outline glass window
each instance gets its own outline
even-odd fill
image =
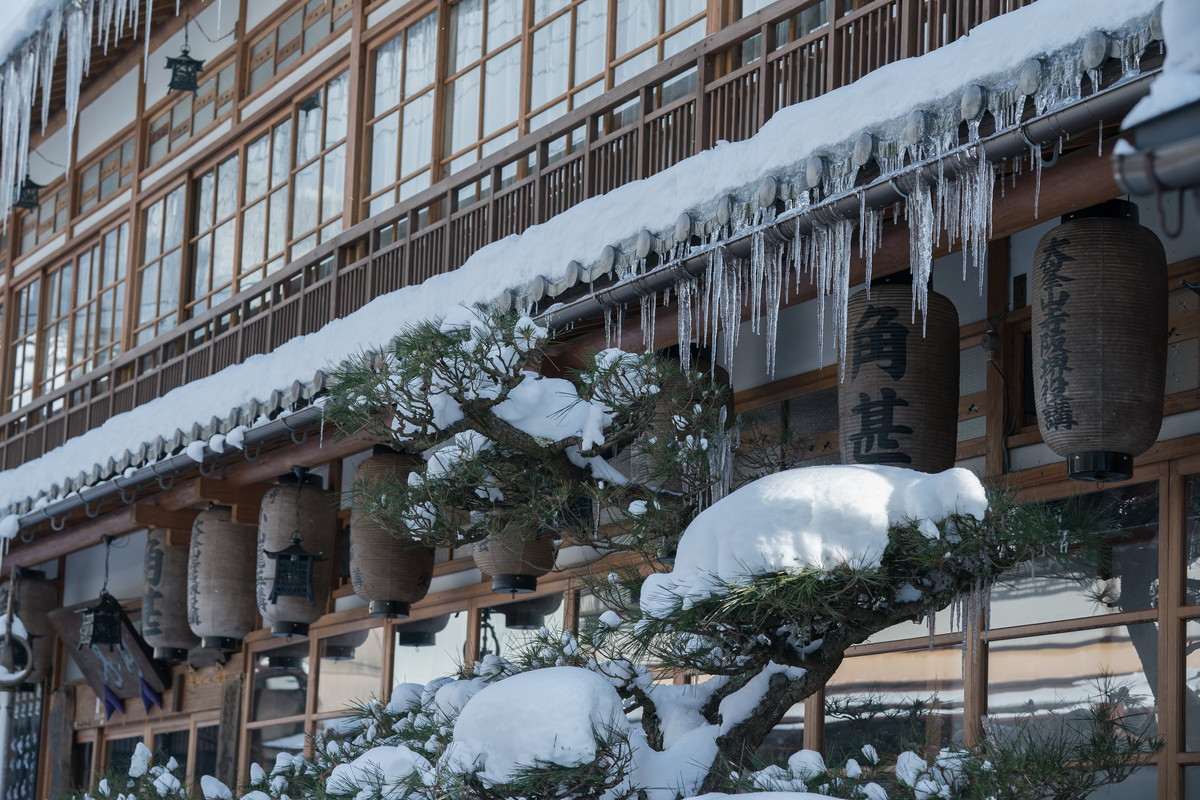
[[[353,3],[333,3],[326,0],[309,0],[304,8],[290,15],[254,40],[250,46],[249,91],[254,92],[261,88],[275,76],[299,61],[302,55],[318,49],[330,39],[347,29],[352,18]]]
[[[347,95],[348,73],[342,73],[300,103],[295,125],[295,157],[293,162],[290,260],[294,260],[319,243],[340,232],[343,208],[348,99]]]
[[[1146,675],[1157,676],[1158,630],[1153,622],[1125,625],[990,642],[988,665],[988,717],[997,733],[1018,725],[1030,725],[1047,733],[1069,733],[1087,719],[1088,708],[1099,702],[1119,702],[1132,723],[1155,724],[1156,686]]]
[[[481,630],[481,652],[498,654],[510,659],[535,639],[542,627],[555,632],[564,630],[563,593],[557,593],[536,598],[528,599],[491,607],[485,610]]]
[[[183,227],[184,189],[181,185],[143,211],[144,236],[141,263],[138,269],[138,301],[135,334],[138,345],[177,325],[180,300],[180,276]]]
[[[882,753],[894,753],[915,745],[943,746],[962,740],[963,720],[962,651],[956,646],[846,658],[826,687],[825,712],[825,753],[829,763],[842,763],[846,758],[856,757],[863,742],[871,742]]]
[[[305,724],[301,721],[296,721],[270,725],[249,730],[249,763],[261,765],[268,773],[274,766],[278,756],[282,753],[293,755],[302,755],[306,744]]]
[[[149,124],[147,161],[149,165],[157,164],[190,142],[194,136],[204,131],[215,122],[224,119],[233,108],[236,64],[231,61],[221,65],[207,65],[198,77],[198,86],[196,94],[184,93],[173,94],[171,104],[152,117]],[[132,164],[132,139],[128,154]]]
[[[218,768],[219,726],[214,724],[196,727],[196,745],[194,763],[191,773],[196,778],[205,775],[215,775]]]
[[[25,254],[49,240],[65,229],[67,219],[69,188],[59,181],[58,185],[44,188],[40,191],[38,208],[27,210],[20,215],[19,227],[20,229],[19,254]]]
[[[130,184],[132,179],[134,163],[134,137],[129,137],[80,172],[80,213],[86,212],[96,207]]]
[[[1184,685],[1182,689],[1184,697],[1186,740],[1185,749],[1189,751],[1200,751],[1200,620],[1188,620],[1185,624],[1185,649]]]
[[[991,598],[991,627],[995,629],[1009,626],[1156,608],[1158,577],[1158,482],[1149,482],[1091,493],[1081,498],[1115,523],[1111,550],[1097,562],[1066,571],[1047,561],[1026,563],[1006,574],[993,588]]]
[[[256,721],[301,715],[306,712],[309,678],[308,642],[299,642],[257,653],[253,676],[251,721]]]
[[[393,674],[391,684],[412,683],[425,684],[434,679],[454,675],[463,665],[467,634],[467,613],[463,611],[404,623],[396,626]]]
[[[109,773],[122,774],[127,774],[136,747],[142,740],[141,736],[132,736],[124,738],[111,739],[107,742],[106,751],[106,761],[105,771]]]
[[[383,628],[364,629],[322,639],[318,645],[320,655],[318,679],[317,712],[345,710],[379,696],[381,692],[383,668]]]
[[[15,291],[13,299],[13,325],[9,367],[11,391],[8,398],[8,410],[13,411],[32,400],[35,380],[36,356],[38,340],[38,319],[40,303],[41,279],[35,279]]]
[[[190,730],[181,730],[155,734],[153,738],[153,746],[152,750],[155,764],[165,765],[173,758],[178,766],[178,773],[183,774],[187,768]]]
[[[240,160],[236,153],[201,175],[195,184],[193,236],[192,241],[192,277],[188,306],[189,314],[193,316],[199,314],[230,296],[233,289],[233,268],[235,260],[237,198]]]

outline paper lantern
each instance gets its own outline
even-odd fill
[[[1138,223],[1138,206],[1120,199],[1068,214],[1039,241],[1034,258],[1031,326],[1035,399],[1042,438],[1054,452],[1066,458],[1069,478],[1087,481],[1116,481],[1131,478],[1134,458],[1156,441],[1162,422],[1167,350],[1167,269],[1165,252],[1156,234]]]
[[[526,594],[536,591],[537,578],[553,569],[556,553],[553,538],[554,534],[546,530],[527,533],[514,526],[507,526],[475,544],[472,556],[477,567],[483,572],[491,576],[492,591],[499,593]]]
[[[378,524],[359,510],[357,504],[352,506],[350,528],[350,577],[353,590],[362,599],[369,602],[369,615],[376,617],[407,617],[413,604],[425,597],[431,583],[434,564],[434,550],[408,538],[405,531],[392,531]],[[379,446],[358,467],[357,480],[372,482],[389,473],[403,478],[421,462],[421,458]]]
[[[927,315],[918,312],[914,322],[912,286],[906,278],[902,283],[878,284],[849,298],[846,363],[838,392],[841,460],[845,464],[884,464],[935,474],[955,466],[959,392],[959,329],[957,312],[948,297],[929,291]]]
[[[332,582],[329,556],[336,546],[336,510],[330,496],[323,490],[321,478],[297,468],[293,473],[280,478],[280,484],[265,494],[260,507],[256,591],[258,609],[273,635],[291,637],[307,635],[309,625],[325,613]]]
[[[153,657],[161,660],[186,661],[189,649],[199,645],[199,638],[189,629],[187,612],[188,604],[187,585],[189,548],[171,545],[167,540],[167,532],[152,528],[148,533],[144,561],[144,587],[142,599],[141,624],[143,638],[153,649]]]
[[[187,587],[189,628],[200,638],[200,647],[227,650],[237,649],[245,635],[255,629],[257,616],[255,605],[255,556],[256,532],[253,526],[237,524],[232,521],[232,509],[227,506],[213,506],[199,513],[194,522],[189,554]]]

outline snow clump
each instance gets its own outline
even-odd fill
[[[455,772],[476,772],[485,783],[493,785],[513,781],[521,767],[529,767],[539,762],[568,766],[584,765],[597,757],[597,737],[627,736],[628,728],[619,695],[605,678],[593,672],[577,667],[551,667],[518,674],[481,688],[463,707],[454,725],[453,741],[442,756],[440,766]]]
[[[741,488],[702,512],[688,527],[679,542],[673,572],[649,575],[642,586],[641,610],[651,617],[662,618],[682,603],[685,609],[753,576],[829,568],[845,563],[858,567],[878,564],[888,542],[889,527],[912,522],[928,537],[938,538],[937,522],[956,514],[982,519],[987,507],[986,493],[978,478],[967,469],[955,468],[933,475],[896,467],[872,465],[801,467],[763,477]]]

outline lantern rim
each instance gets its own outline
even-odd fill
[[[1090,482],[1118,482],[1128,480],[1133,477],[1133,458],[1131,454],[1112,451],[1083,451],[1067,454],[1066,459],[1069,479]]]
[[[521,574],[497,574],[492,576],[491,586],[494,593],[513,594],[527,594],[535,592],[537,587],[537,580],[536,576]]]
[[[213,636],[201,637],[200,647],[206,649],[211,649],[229,651],[233,651],[239,649],[243,640],[235,637]]]
[[[157,660],[182,662],[187,660],[188,656],[188,650],[183,648],[157,646],[153,648],[152,657]]]
[[[272,624],[270,630],[272,636],[283,638],[301,638],[308,635],[309,627],[307,623],[292,621],[277,621]]]
[[[393,617],[406,618],[410,616],[411,612],[411,606],[408,602],[387,600],[374,600],[369,602],[368,616],[375,618],[388,618]]]

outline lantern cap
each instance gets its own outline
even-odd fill
[[[505,624],[508,629],[523,630],[537,630],[544,626],[545,620],[545,615],[537,612],[521,609],[514,609],[510,610],[502,608],[500,610],[505,618]]]
[[[356,652],[356,647],[351,645],[337,644],[326,644],[323,659],[335,661],[350,661],[354,659]]]
[[[301,669],[303,665],[303,657],[295,655],[273,654],[269,654],[266,658],[266,667],[275,670]]]
[[[317,488],[322,488],[323,482],[320,476],[312,473],[308,468],[296,466],[289,473],[279,476],[277,480],[279,485],[284,486],[313,486]]]
[[[536,576],[520,574],[497,574],[492,576],[492,591],[496,593],[517,594],[527,594],[536,591],[537,581]]]
[[[1074,453],[1069,453],[1066,457],[1068,477],[1073,480],[1096,482],[1118,482],[1130,479],[1133,474],[1133,455],[1110,451],[1083,451]]]
[[[272,624],[270,630],[272,636],[287,638],[298,638],[307,636],[309,628],[307,623],[292,621],[277,621]]]
[[[1135,203],[1118,198],[1071,212],[1062,216],[1060,222],[1065,223],[1080,219],[1093,218],[1122,219],[1134,223],[1139,223],[1139,208]]]
[[[410,604],[402,601],[378,600],[370,601],[368,613],[370,617],[395,617],[406,618],[410,615],[411,609]]]
[[[157,646],[153,648],[152,657],[157,660],[182,662],[187,660],[188,656],[188,650],[183,648],[165,647]]]
[[[200,648],[228,651],[233,651],[240,648],[242,641],[240,638],[216,636],[201,637]]]

